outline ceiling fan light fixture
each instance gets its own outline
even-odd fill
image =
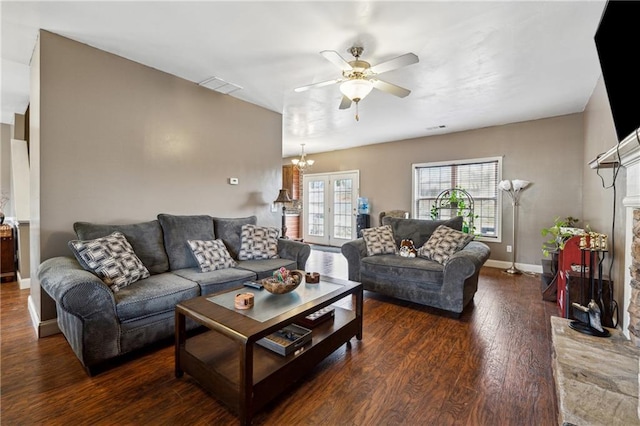
[[[340,86],[340,91],[347,97],[354,102],[358,102],[365,98],[373,89],[373,84],[371,81],[363,79],[353,79],[343,82]]]

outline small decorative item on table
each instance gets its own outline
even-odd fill
[[[285,356],[298,351],[307,343],[311,341],[312,337],[311,330],[305,328],[295,324],[291,324],[257,341],[256,343],[281,355]]]
[[[320,274],[316,272],[307,272],[305,276],[305,282],[309,284],[315,284],[319,283],[320,279]]]
[[[323,308],[296,321],[300,324],[306,327],[313,328],[322,323],[335,317],[335,308],[331,306],[326,306],[328,307]]]
[[[263,279],[260,281],[266,290],[273,294],[283,294],[288,293],[296,289],[303,279],[303,272],[296,270],[288,270],[283,267],[274,272],[272,277]]]
[[[235,296],[234,303],[235,308],[242,310],[251,309],[254,305],[254,294],[247,292],[245,293],[240,293]]]

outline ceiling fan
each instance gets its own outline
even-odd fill
[[[295,92],[302,92],[314,88],[340,83],[340,90],[343,96],[339,109],[349,109],[354,101],[356,105],[356,120],[359,120],[358,111],[358,103],[368,95],[374,88],[402,98],[408,96],[411,91],[407,89],[377,78],[377,75],[419,62],[419,57],[411,52],[373,66],[367,62],[359,59],[365,48],[354,46],[347,50],[354,56],[355,60],[347,62],[340,54],[332,50],[327,50],[320,52],[325,58],[342,70],[342,78],[333,79],[296,88]]]

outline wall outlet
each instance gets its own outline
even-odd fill
[[[506,247],[506,251],[509,253],[513,252],[512,251],[512,247],[511,245],[507,245]]]
[[[239,181],[239,179],[234,177],[230,177],[228,181],[230,185],[238,185]]]

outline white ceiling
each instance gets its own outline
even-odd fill
[[[495,2],[369,1],[147,2],[1,2],[1,68],[2,123],[12,123],[14,112],[24,113],[28,102],[30,57],[40,28],[45,29],[197,83],[215,76],[244,88],[229,95],[283,114],[283,156],[299,154],[301,142],[312,153],[429,135],[447,133],[573,113],[583,111],[600,74],[593,38],[606,1],[511,1]],[[419,56],[420,63],[381,75],[382,79],[413,90],[404,100],[375,90],[360,103],[360,122],[354,120],[355,109],[337,110],[341,97],[337,84],[296,94],[295,87],[339,77],[341,71],[318,53],[323,50],[334,50],[350,61],[347,49],[356,44],[365,48],[362,58],[374,65],[411,51]],[[444,124],[445,129],[428,130]]]

